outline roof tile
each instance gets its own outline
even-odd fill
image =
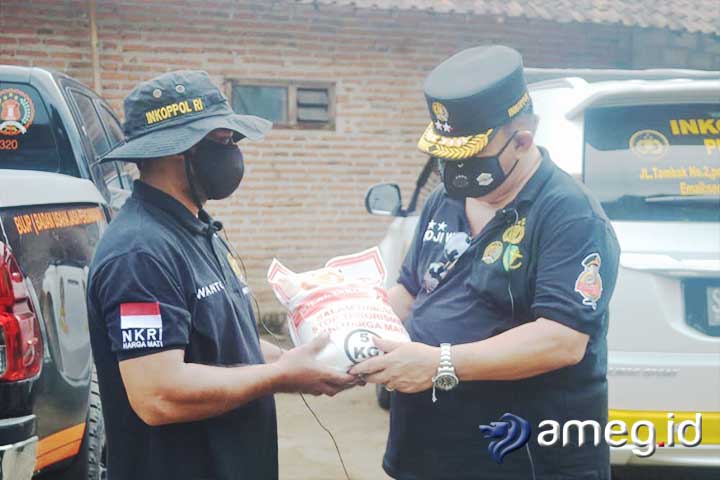
[[[358,8],[394,9],[405,10],[415,9],[446,13],[503,15],[513,17],[539,18],[561,22],[602,23],[607,24],[620,23],[630,26],[665,28],[720,35],[720,1],[716,0],[525,0],[354,0],[294,0],[299,3],[350,6]]]

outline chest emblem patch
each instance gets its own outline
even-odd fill
[[[592,253],[584,258],[581,263],[583,270],[576,279],[574,290],[583,297],[582,303],[596,310],[597,306],[597,302],[600,298],[602,294],[602,280],[599,271],[601,263],[601,258],[599,253]]]
[[[507,246],[503,255],[503,267],[505,271],[514,270],[522,266],[521,260],[523,256],[518,246],[512,244]]]
[[[242,269],[241,269],[239,264],[235,257],[229,252],[228,252],[226,257],[229,264],[231,268],[235,274],[238,278],[244,281]]]
[[[517,244],[521,242],[524,237],[525,232],[526,218],[522,218],[514,224],[505,230],[502,236],[503,241],[512,244]]]
[[[502,242],[498,241],[494,241],[487,245],[483,253],[482,260],[485,264],[491,264],[496,262],[500,258],[502,254],[503,246]]]

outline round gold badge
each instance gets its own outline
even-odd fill
[[[226,257],[231,268],[238,278],[244,281],[243,276],[242,270],[239,264],[235,258],[231,253],[227,253],[227,257]]]
[[[506,242],[512,244],[517,244],[521,242],[524,237],[525,229],[525,218],[520,220],[520,221],[509,227],[504,231],[502,239]]]
[[[495,262],[499,259],[502,254],[503,244],[499,241],[494,241],[487,245],[483,253],[482,261],[487,264],[491,264]]]
[[[431,106],[432,111],[437,119],[443,122],[448,122],[449,114],[445,106],[438,102],[433,102]]]

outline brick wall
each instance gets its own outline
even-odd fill
[[[647,67],[636,60],[657,59],[648,52],[657,50],[658,33],[612,25],[562,24],[540,20],[431,13],[414,11],[392,12],[329,6],[316,7],[280,1],[98,1],[98,27],[103,95],[120,111],[122,98],[137,82],[176,68],[206,69],[219,84],[228,79],[256,78],[330,81],[336,84],[337,112],[336,131],[273,130],[263,142],[243,144],[249,170],[240,190],[229,200],[213,203],[209,209],[224,221],[231,239],[242,254],[263,312],[279,311],[263,279],[273,255],[297,270],[319,267],[330,256],[352,252],[376,244],[382,237],[389,220],[366,215],[362,202],[367,186],[380,181],[399,181],[406,199],[425,159],[414,147],[428,120],[421,91],[422,80],[433,66],[459,49],[483,43],[505,43],[522,51],[527,66],[578,67]],[[2,0],[0,7],[0,63],[58,68],[91,85],[92,80],[88,17],[85,0]],[[719,66],[717,36],[679,36],[689,49],[710,45],[702,65],[695,55],[664,57],[663,66]]]

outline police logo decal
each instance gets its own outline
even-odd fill
[[[5,135],[12,136],[26,133],[33,121],[35,112],[34,105],[29,96],[23,91],[16,89],[2,89],[0,92],[0,134]]]
[[[656,160],[661,158],[667,153],[669,146],[669,141],[661,132],[654,130],[647,129],[637,131],[630,137],[629,144],[630,150],[638,157],[642,159],[647,159]]]
[[[503,246],[502,242],[498,241],[494,241],[487,245],[483,253],[482,260],[485,264],[491,264],[496,262],[500,258],[502,254]]]
[[[576,279],[574,290],[582,296],[582,301],[583,305],[590,306],[593,310],[597,310],[597,301],[601,298],[602,292],[602,279],[599,271],[601,263],[601,258],[599,253],[592,253],[584,258],[581,263],[583,270]]]

